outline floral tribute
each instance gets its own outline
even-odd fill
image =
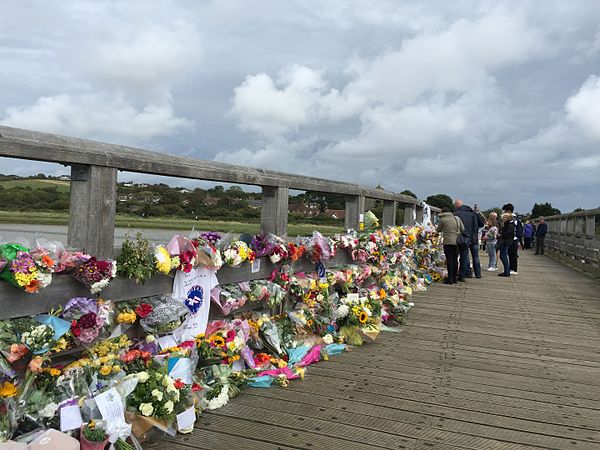
[[[197,267],[238,267],[260,257],[275,265],[270,277],[217,286],[210,294],[214,306],[204,332],[182,342],[177,331],[189,325],[191,306],[165,295],[119,302],[83,297],[74,298],[49,314],[0,321],[0,441],[15,438],[37,428],[60,428],[61,408],[79,406],[83,421],[80,427],[66,432],[78,437],[86,445],[116,443],[117,448],[128,449],[154,432],[191,432],[197,414],[222,407],[246,387],[288,386],[292,380],[303,379],[308,366],[376,338],[387,326],[404,323],[412,305],[411,294],[444,277],[443,260],[435,231],[421,227],[397,227],[325,237],[317,233],[291,242],[265,233],[245,242],[214,233],[202,233],[190,239],[177,235],[165,246],[152,247],[140,238],[128,246],[129,256],[121,260],[120,276],[142,281],[153,273],[168,274],[175,269],[188,272]],[[120,263],[38,246],[33,251],[13,245],[1,247],[2,278],[23,290],[37,280],[39,290],[44,276],[68,272],[97,294],[113,279]],[[94,405],[103,394],[120,399],[123,414],[106,417]],[[181,417],[191,417],[192,422],[181,421]]]

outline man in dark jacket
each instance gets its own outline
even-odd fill
[[[471,252],[473,263],[473,272],[477,278],[481,278],[481,270],[478,252],[479,248],[478,237],[479,228],[483,227],[485,222],[483,216],[474,212],[471,207],[465,205],[461,199],[456,199],[454,203],[455,207],[454,215],[460,218],[464,225],[466,235],[468,235],[470,241],[468,246],[463,247],[459,249],[460,255],[459,272],[458,281],[464,281],[468,275],[470,270],[469,257],[469,251]]]
[[[524,231],[523,233],[523,225],[520,219],[515,215],[514,210],[514,206],[510,203],[506,203],[502,208],[505,213],[510,213],[513,219],[512,221],[514,226],[515,232],[513,241],[512,245],[508,249],[508,256],[510,263],[510,272],[513,276],[518,274],[518,248],[520,245],[522,249],[524,245],[523,242]]]
[[[536,248],[535,255],[544,254],[545,239],[546,233],[547,235],[548,226],[545,222],[543,217],[540,217],[538,226],[535,233],[536,239]]]

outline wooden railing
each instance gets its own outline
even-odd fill
[[[116,204],[117,171],[125,171],[192,179],[205,180],[260,186],[262,190],[261,231],[270,232],[280,236],[287,236],[289,189],[341,194],[346,195],[345,229],[358,229],[360,219],[364,213],[366,198],[382,200],[384,204],[382,222],[383,227],[394,226],[398,204],[405,208],[405,224],[412,224],[415,214],[419,223],[423,216],[423,207],[420,201],[412,197],[350,183],[261,169],[244,167],[212,161],[189,158],[128,147],[15,128],[0,126],[0,157],[7,157],[64,164],[71,167],[70,205],[67,245],[104,258],[112,258],[114,250],[114,235]]]
[[[548,233],[546,237],[546,245],[549,255],[590,274],[600,278],[600,209],[595,209],[546,217],[545,221],[548,225]]]

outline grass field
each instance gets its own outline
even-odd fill
[[[126,215],[116,215],[116,227],[129,228],[172,229],[189,229],[194,228],[199,231],[212,231],[242,233],[240,232],[257,233],[259,229],[259,223],[249,223],[222,221],[194,220],[179,219],[155,218],[144,219],[139,217]],[[0,211],[0,223],[36,224],[53,225],[68,225],[68,213],[56,212],[28,212],[18,211],[12,212]],[[309,235],[315,229],[323,234],[330,235],[343,231],[343,225],[337,226],[305,224],[288,224],[288,235],[292,237],[298,235]]]
[[[1,185],[6,188],[19,187],[29,187],[33,189],[40,189],[50,187],[56,187],[58,192],[63,192],[68,193],[70,190],[70,182],[68,181],[53,180],[35,179],[26,179],[24,180],[8,180],[0,182],[0,186]]]

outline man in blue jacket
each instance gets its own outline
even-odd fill
[[[483,227],[485,222],[483,216],[477,213],[470,207],[464,204],[463,200],[456,199],[454,203],[455,207],[454,215],[458,217],[462,220],[465,229],[465,233],[469,238],[469,245],[459,248],[460,257],[458,281],[464,281],[469,274],[470,270],[469,257],[469,250],[473,260],[473,271],[477,279],[481,277],[481,269],[478,251],[479,247],[478,238],[478,234],[479,228]]]

